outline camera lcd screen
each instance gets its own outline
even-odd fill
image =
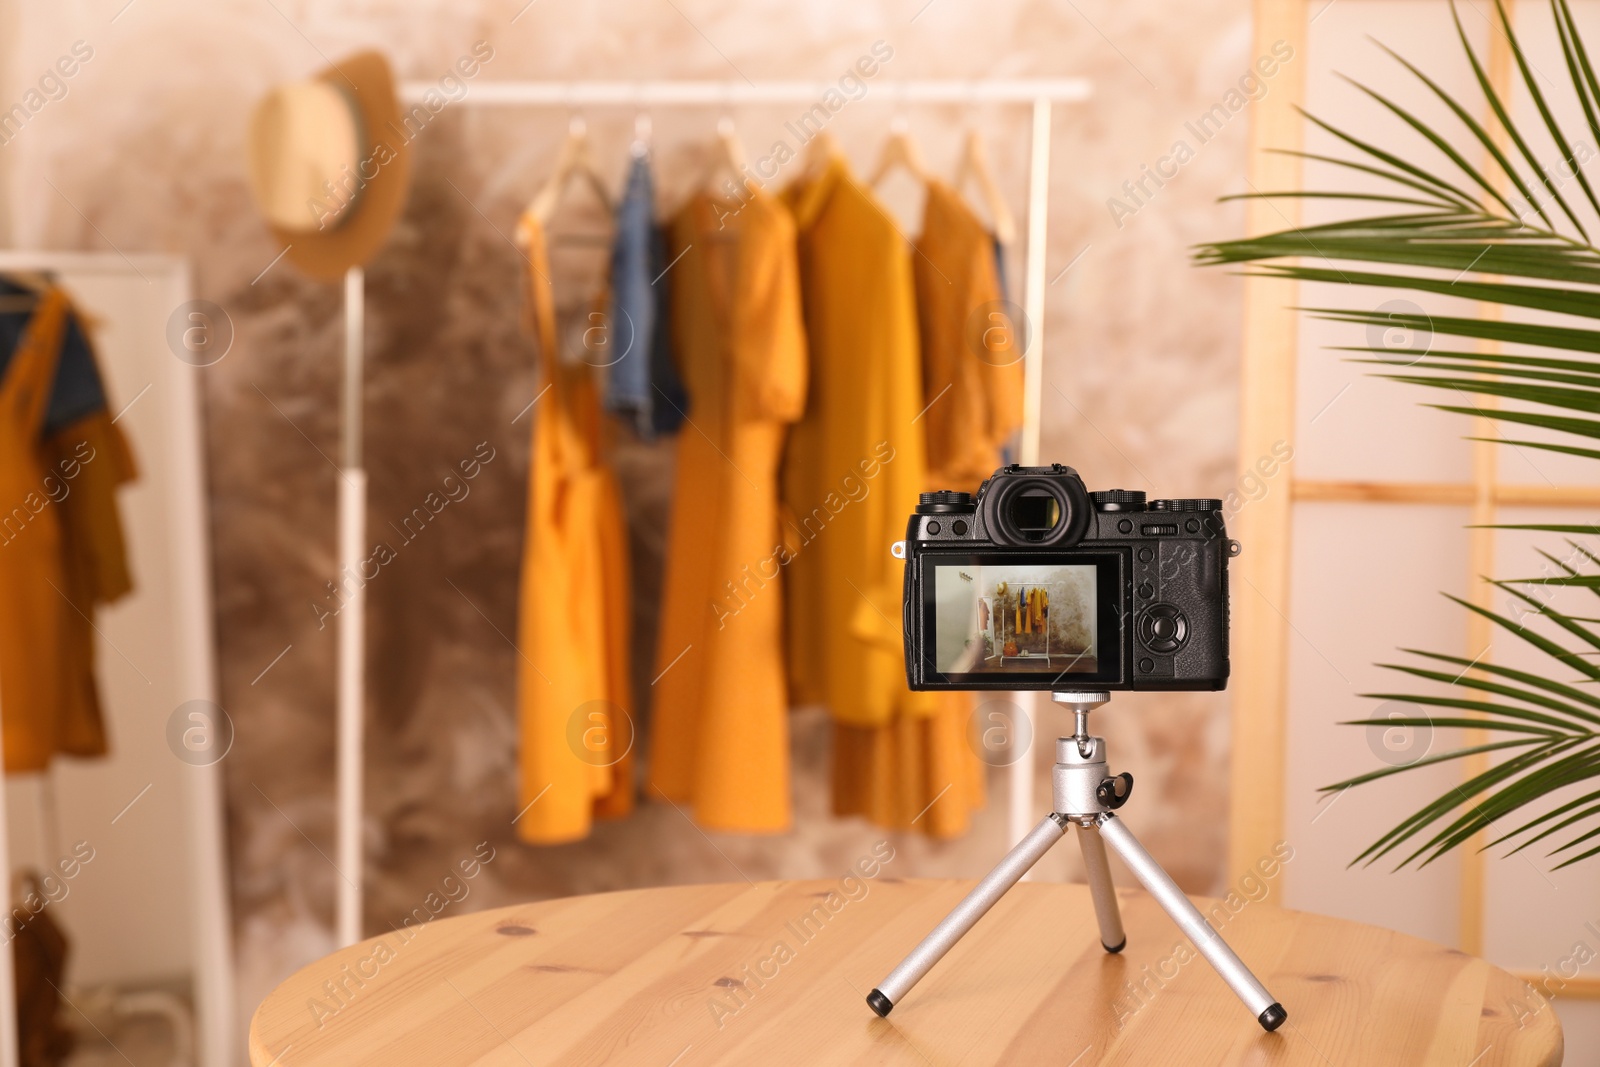
[[[1096,553],[1046,559],[963,556],[929,558],[924,577],[924,640],[931,636],[931,665],[944,683],[974,687],[1033,688],[1069,678],[1081,682],[1119,680],[1122,673],[1118,616],[1121,598],[1120,566],[1115,558]]]

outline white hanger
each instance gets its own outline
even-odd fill
[[[925,185],[933,180],[920,149],[910,133],[908,124],[904,117],[897,116],[890,124],[891,133],[885,144],[876,169],[869,183],[874,187],[880,184],[889,173],[897,167],[905,169],[916,179]]]
[[[995,235],[1002,245],[1014,244],[1016,236],[1016,223],[995,179],[984,139],[974,126],[968,130],[953,186],[959,193],[969,176],[976,180],[981,198],[988,210]]]
[[[575,114],[569,122],[568,135],[559,153],[552,173],[530,201],[524,213],[524,219],[531,219],[541,226],[546,226],[574,179],[583,179],[609,215],[615,215],[615,206],[594,164],[585,119]],[[519,239],[523,244],[527,244],[527,233],[523,226],[519,224]]]
[[[634,134],[630,149],[631,155],[635,158],[641,158],[649,154],[653,134],[651,117],[644,107],[643,90],[642,86],[635,86],[635,107]]]
[[[715,153],[711,164],[702,181],[702,189],[711,192],[717,178],[725,173],[729,176],[736,195],[744,193],[744,184],[748,179],[748,160],[731,116],[725,115],[718,120]]]
[[[799,181],[814,179],[832,159],[841,157],[843,153],[837,139],[830,130],[824,128],[815,134],[808,143],[802,171]]]
[[[636,158],[641,158],[649,154],[652,137],[652,121],[648,113],[641,110],[636,113],[634,124],[634,138],[630,149],[632,155]]]

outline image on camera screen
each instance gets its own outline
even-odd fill
[[[1099,668],[1097,657],[1097,567],[1092,564],[1020,564],[986,565],[970,564],[935,566],[935,668],[942,673],[994,673],[1021,672],[1096,673]]]

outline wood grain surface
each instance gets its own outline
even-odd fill
[[[1086,886],[1021,883],[883,1020],[864,1003],[866,994],[971,886],[970,882],[879,878],[673,887],[558,899],[435,921],[343,949],[293,975],[259,1007],[250,1030],[254,1067],[630,1064],[677,1067],[717,1064],[1099,1065],[1305,1065],[1315,1067],[1548,1065],[1561,1062],[1562,1034],[1553,1009],[1519,980],[1477,958],[1384,929],[1244,902],[1235,912],[1214,901],[1196,902],[1225,919],[1220,930],[1290,1013],[1284,1028],[1267,1035],[1146,894],[1119,890],[1130,943],[1120,956],[1102,952]]]

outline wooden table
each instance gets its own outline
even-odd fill
[[[1246,904],[1221,930],[1290,1014],[1281,1030],[1267,1035],[1145,893],[1119,891],[1130,943],[1120,956],[1102,952],[1086,886],[1071,884],[1019,884],[891,1013],[879,1020],[863,1002],[868,991],[972,885],[955,881],[907,881],[876,879],[672,887],[559,899],[440,920],[345,949],[291,976],[256,1011],[249,1038],[255,1067],[624,1064],[678,1067],[802,1064],[1012,1065],[1307,1065],[1311,1067],[1559,1064],[1563,1041],[1556,1015],[1520,981],[1481,960],[1409,936],[1345,921]],[[1518,1023],[1516,1004],[1538,1013]]]

